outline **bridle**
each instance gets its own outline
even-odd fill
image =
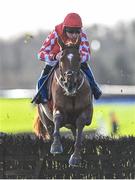
[[[60,59],[59,66],[59,75],[58,75],[56,70],[55,72],[55,77],[57,81],[57,82],[64,91],[65,93],[65,95],[70,96],[75,96],[79,90],[80,90],[84,83],[84,74],[80,69],[76,71],[74,70],[69,69],[67,72],[63,72],[62,68],[60,64],[61,60]],[[58,40],[57,38],[58,43],[63,51],[66,49],[75,49],[79,51],[80,44],[81,40],[79,37],[73,45],[73,43],[71,44],[72,43],[66,44],[64,43],[60,36],[58,36]],[[74,80],[74,81],[72,81],[71,83],[71,79],[74,79]],[[75,78],[76,76],[76,82],[74,82],[75,80]],[[73,83],[74,85],[76,87],[73,87]],[[70,87],[67,86],[72,86]],[[70,84],[69,82],[70,80]]]
[[[64,91],[65,92],[64,95],[71,96],[76,96],[77,92],[80,90],[84,83],[84,79],[85,81],[84,76],[83,70],[82,72],[80,69],[81,80],[79,84],[78,84],[76,89],[73,90],[75,91],[69,92],[69,91],[63,78],[61,74],[60,73],[59,77],[58,77],[56,70],[54,74],[57,82]]]

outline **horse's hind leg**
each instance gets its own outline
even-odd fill
[[[60,132],[59,131],[61,126],[62,118],[62,117],[59,111],[59,114],[57,110],[57,114],[54,114],[54,128],[53,139],[53,143],[52,143],[50,152],[53,154],[63,153],[61,152],[63,152],[63,148],[60,140]]]

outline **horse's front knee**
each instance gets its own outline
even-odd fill
[[[59,122],[60,124],[63,119],[62,113],[58,110],[54,110],[53,113],[53,119],[54,123]]]

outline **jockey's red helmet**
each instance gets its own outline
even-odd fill
[[[63,27],[72,27],[70,28],[74,27],[77,28],[82,28],[82,20],[80,16],[78,15],[80,14],[74,13],[71,13],[67,14],[67,15],[64,20],[63,23]]]

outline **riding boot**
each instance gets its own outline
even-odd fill
[[[92,89],[92,93],[93,93],[95,99],[99,99],[102,94],[102,92],[99,87],[95,80],[94,76],[90,68],[87,64],[88,63],[82,63],[81,66],[81,68],[88,78],[89,82],[90,85]]]
[[[35,103],[37,104],[41,104],[39,103],[45,104],[48,100],[48,95],[47,86],[47,82],[46,82],[40,92],[38,97],[36,98]],[[38,91],[42,85],[43,83],[47,78],[49,73],[52,68],[52,66],[46,65],[42,72],[41,73],[40,77],[37,84],[37,93]]]

